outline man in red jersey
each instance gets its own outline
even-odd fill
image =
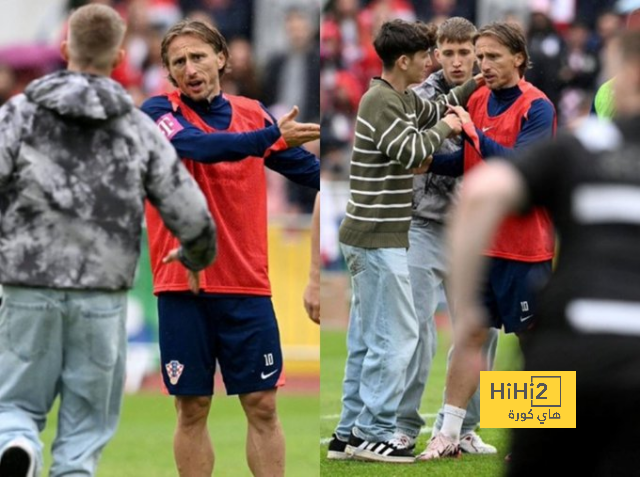
[[[484,327],[457,333],[447,377],[443,423],[439,433],[434,436],[417,460],[429,460],[459,454],[460,431],[468,401],[477,389],[481,365],[476,357],[487,339],[488,327],[504,328],[506,333],[515,333],[519,336],[533,325],[536,309],[533,298],[535,289],[543,284],[549,276],[554,250],[552,225],[546,211],[535,207],[529,214],[520,217],[512,216],[503,221],[490,247],[483,253],[490,257],[489,273],[485,280],[482,298],[487,317]],[[458,107],[452,108],[462,120],[465,139],[464,152],[441,156],[435,155],[429,171],[435,173],[458,175],[494,156],[511,158],[538,140],[552,137],[555,131],[555,109],[543,93],[525,80],[524,75],[529,63],[525,36],[518,26],[507,23],[493,23],[480,29],[474,40],[476,56],[487,86],[479,89],[468,101],[469,113]],[[469,311],[459,308],[456,302],[456,314],[462,316]]]
[[[206,424],[211,404],[216,359],[219,364],[228,394],[238,394],[248,422],[247,461],[255,476],[284,476],[284,438],[276,411],[276,390],[284,381],[279,333],[272,304],[267,261],[267,228],[265,166],[275,170],[300,184],[319,189],[319,161],[314,155],[299,147],[288,147],[319,138],[318,125],[298,125],[298,135],[289,140],[285,136],[295,113],[279,123],[256,101],[243,97],[223,94],[220,90],[220,80],[228,60],[226,41],[217,30],[201,22],[185,20],[172,27],[164,37],[161,49],[164,64],[178,90],[168,95],[150,98],[143,107],[170,140],[205,194],[209,207],[219,226],[219,262],[201,272],[199,279],[193,281],[200,293],[193,295],[183,269],[172,263],[164,265],[160,262],[176,245],[151,208],[147,213],[150,246],[155,292],[158,296],[161,359],[164,382],[170,394],[175,395],[178,419],[174,442],[174,453],[179,473],[182,477],[211,475],[214,463],[213,451]]]

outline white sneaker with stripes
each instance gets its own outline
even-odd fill
[[[357,460],[394,463],[405,463],[409,464],[414,462],[414,455],[400,440],[393,438],[387,441],[377,442],[372,442],[359,438],[352,433],[349,439],[349,442],[346,448],[346,454]]]

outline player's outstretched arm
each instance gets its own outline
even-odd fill
[[[172,144],[180,157],[204,163],[228,162],[241,160],[249,156],[256,157],[262,157],[281,140],[281,133],[275,121],[265,124],[264,128],[253,131],[236,133],[223,131],[218,131],[207,133],[186,121],[179,108],[174,111],[172,106],[166,97],[154,97],[147,100],[141,107],[142,111],[155,121],[158,129]]]

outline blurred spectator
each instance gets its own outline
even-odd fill
[[[590,51],[588,46],[590,31],[585,23],[575,22],[569,29],[566,36],[566,53],[563,58],[559,76],[561,81],[562,91],[559,106],[559,123],[568,124],[577,115],[585,97],[590,97],[597,86],[597,78],[600,68],[597,52]]]
[[[229,94],[241,95],[253,98],[259,98],[263,95],[260,86],[260,79],[256,70],[252,54],[252,47],[248,40],[241,38],[237,38],[230,41],[228,45],[230,56],[230,70],[221,78],[222,90]]]
[[[142,75],[141,87],[144,94],[147,97],[161,94],[165,92],[170,92],[173,88],[167,77],[167,73],[163,66],[161,56],[161,41],[165,31],[160,27],[153,27],[148,29],[145,33],[146,49],[147,54],[141,65]]]
[[[253,4],[254,0],[180,0],[179,3],[184,13],[189,16],[192,11],[204,11],[210,16],[214,24],[228,40],[238,37],[246,38],[250,41],[253,37],[253,21],[252,14],[254,10]]]
[[[557,107],[560,91],[560,80],[558,76],[561,67],[564,45],[561,37],[548,15],[542,12],[532,12],[528,35],[528,46],[532,69],[526,71],[526,79],[543,91]]]
[[[596,25],[594,47],[595,50],[599,52],[599,58],[601,65],[603,62],[604,56],[606,48],[610,41],[625,25],[622,17],[614,11],[605,11],[597,18]],[[601,67],[601,71],[597,83],[600,85],[607,80],[605,69]]]
[[[412,0],[413,5],[417,16],[425,21],[433,21],[440,24],[439,19],[444,19],[456,16],[461,16],[475,23],[476,19],[476,0]]]
[[[576,18],[585,23],[591,28],[595,27],[598,18],[602,16],[604,12],[612,11],[617,1],[618,0],[578,0],[576,3]]]
[[[495,21],[501,21],[508,15],[519,19],[519,23],[526,26],[528,23],[530,13],[529,0],[477,0],[476,25],[479,27]]]
[[[380,74],[382,65],[373,48],[372,39],[376,28],[391,13],[386,8],[386,4],[375,2],[365,10],[359,10],[358,0],[330,0],[327,5],[321,29],[328,28],[338,29],[341,48],[340,65],[354,74],[360,82],[362,87],[366,88],[371,77]]]
[[[296,8],[292,8],[287,12],[285,26],[288,39],[288,49],[273,56],[268,62],[263,83],[263,101],[267,107],[284,111],[288,110],[296,104],[300,107],[300,121],[316,120],[320,117],[319,102],[319,83],[320,69],[317,39],[318,30],[313,26],[308,11]]]

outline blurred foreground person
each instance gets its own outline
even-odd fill
[[[510,161],[495,160],[470,173],[465,181],[461,202],[452,226],[452,288],[460,325],[456,330],[455,349],[466,349],[471,360],[479,366],[479,350],[470,348],[474,335],[486,325],[486,317],[478,298],[484,260],[481,254],[503,217],[513,211],[524,211],[533,206],[543,206],[547,208],[557,228],[562,246],[556,271],[540,296],[538,325],[530,331],[524,350],[526,371],[576,370],[577,374],[577,429],[568,431],[533,429],[514,430],[509,475],[521,477],[540,475],[549,470],[549,463],[539,457],[560,448],[564,457],[553,461],[553,475],[607,476],[637,475],[640,463],[637,447],[636,430],[640,424],[636,398],[640,390],[640,260],[637,250],[640,236],[640,35],[638,31],[625,33],[611,43],[609,54],[611,72],[615,72],[616,121],[609,123],[587,120],[574,133],[535,147]],[[589,459],[567,457],[584,455],[585,444],[593,435],[592,423],[608,423],[596,446],[589,446]]]

